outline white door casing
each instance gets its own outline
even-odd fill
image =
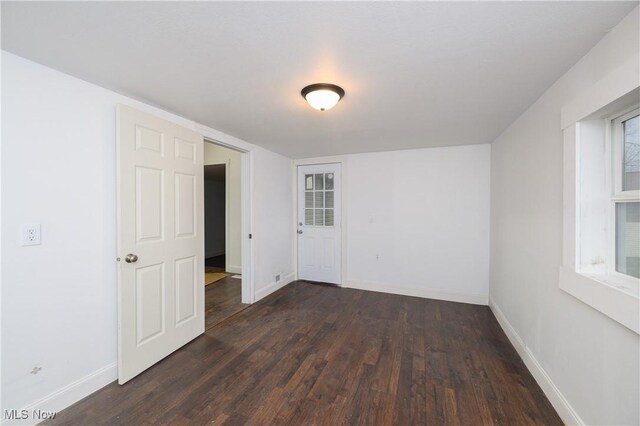
[[[297,166],[297,194],[298,204],[297,208],[298,266],[298,278],[300,279],[341,285],[341,164],[325,164]]]
[[[118,353],[119,383],[122,384],[204,332],[204,247],[203,138],[198,133],[124,105],[117,106],[118,249]],[[129,254],[137,255],[137,261],[129,264],[126,260]]]

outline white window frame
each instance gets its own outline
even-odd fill
[[[612,116],[615,112],[628,110],[631,105],[637,105],[640,98],[640,81],[638,77],[637,57],[625,63],[579,93],[573,100],[562,107],[560,121],[560,128],[563,133],[564,144],[563,161],[564,165],[563,196],[563,242],[562,263],[559,269],[559,288],[589,306],[636,333],[640,335],[640,296],[638,291],[631,291],[626,284],[632,281],[639,282],[635,278],[622,274],[624,283],[615,282],[615,275],[606,273],[594,274],[581,272],[579,255],[580,251],[580,201],[579,197],[580,179],[579,155],[580,123],[584,120],[605,119]],[[607,267],[612,260],[610,250],[605,247],[607,258]],[[613,181],[607,185],[613,195]],[[611,136],[604,128],[605,141]],[[607,161],[608,167],[613,168],[612,158]],[[612,169],[605,174],[612,180]],[[610,157],[616,155],[605,146]],[[607,236],[607,241],[611,241],[611,237]]]
[[[640,105],[634,105],[633,107],[625,109],[610,117],[606,121],[606,132],[608,152],[611,152],[611,170],[609,174],[612,184],[612,193],[609,212],[609,243],[607,269],[607,273],[611,281],[630,288],[637,292],[640,284],[636,278],[620,272],[616,271],[617,255],[616,232],[617,228],[616,219],[616,208],[617,204],[629,202],[640,202],[640,190],[628,190],[624,191],[622,188],[624,145],[624,141],[622,127],[623,122],[640,114]]]
[[[619,201],[635,201],[640,199],[640,190],[622,190],[623,159],[624,151],[623,145],[624,143],[622,131],[622,124],[623,122],[640,114],[640,105],[636,105],[631,108],[624,110],[607,121],[609,128],[606,135],[610,137],[610,143],[613,149],[613,163],[612,167],[613,173],[613,182],[614,184],[612,200]]]

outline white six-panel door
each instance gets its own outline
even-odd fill
[[[117,111],[118,205],[118,266],[119,350],[118,359],[120,384],[127,381],[204,332],[204,282],[203,137],[190,130],[120,104]]]
[[[322,164],[319,165],[298,166],[298,217],[297,221],[298,253],[298,279],[337,284],[341,285],[341,203],[340,164]]]

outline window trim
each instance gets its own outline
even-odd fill
[[[580,246],[579,189],[580,170],[578,165],[579,121],[563,130],[564,145],[563,222],[563,262],[559,269],[558,284],[560,289],[624,326],[637,334],[640,334],[640,298],[637,291],[627,285],[633,278],[622,274],[594,273],[582,271],[579,258]],[[607,258],[607,269],[612,261]]]
[[[577,214],[579,210],[578,190],[579,186],[578,150],[579,124],[582,120],[595,119],[603,119],[631,105],[636,105],[640,96],[640,86],[637,76],[637,62],[631,60],[579,93],[577,97],[561,108],[560,128],[563,134],[563,233],[562,260],[558,276],[558,285],[560,289],[627,328],[635,333],[640,335],[640,298],[637,293],[626,291],[614,282],[605,282],[602,278],[606,275],[596,276],[579,272],[579,218]]]

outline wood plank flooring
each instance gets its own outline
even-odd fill
[[[129,425],[144,424],[327,425],[350,424],[373,425],[447,424],[456,425],[492,425],[563,424],[511,345],[488,307],[353,290],[295,282],[210,329],[203,335],[123,386],[111,384],[63,411],[50,424],[88,425],[99,424]]]
[[[249,305],[241,303],[241,279],[232,278],[228,276],[205,287],[205,330],[209,329],[222,321],[248,307]]]

